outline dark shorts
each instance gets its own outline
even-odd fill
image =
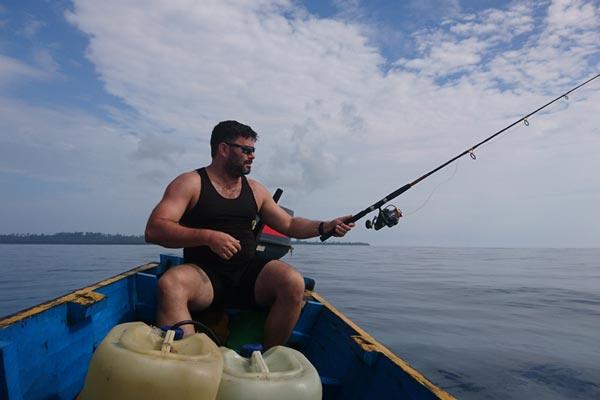
[[[204,271],[212,284],[214,296],[211,306],[221,305],[239,308],[256,307],[256,300],[254,294],[255,284],[258,276],[268,261],[262,260],[256,257],[244,265],[233,270],[222,265],[206,265],[192,262]]]

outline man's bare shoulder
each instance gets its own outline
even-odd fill
[[[197,171],[195,170],[191,170],[193,171],[187,171],[182,173],[175,178],[175,180],[181,180],[187,182],[200,182],[199,175]]]
[[[248,178],[248,182],[251,188],[256,201],[259,212],[263,209],[263,205],[271,199],[271,196],[269,192],[266,187],[257,181],[253,179]]]
[[[198,173],[195,171],[187,171],[179,175],[169,184],[167,188],[167,192],[177,192],[183,194],[191,194],[196,193],[199,191],[201,184],[201,180]]]
[[[268,197],[269,193],[265,186],[263,185],[259,182],[253,179],[249,178],[247,178],[248,182],[254,193],[262,197],[266,194]]]

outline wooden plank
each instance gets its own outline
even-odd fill
[[[67,303],[67,320],[69,325],[75,325],[83,322],[89,319],[94,314],[100,311],[106,304],[104,295],[94,292],[87,292],[76,297]]]

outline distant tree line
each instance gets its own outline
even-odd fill
[[[143,235],[133,235],[111,234],[96,232],[62,232],[51,234],[32,234],[28,233],[22,234],[6,234],[0,235],[0,243],[5,244],[146,244],[145,240]],[[362,246],[369,246],[369,243],[361,242],[345,242],[332,240],[327,242],[321,242],[317,240],[308,241],[306,240],[292,240],[291,245],[339,245]]]
[[[312,241],[304,240],[292,240],[291,243],[293,245],[338,245],[345,246],[343,245],[350,246],[369,246],[370,244],[366,242],[347,242],[331,240],[329,241],[323,242],[316,240],[310,240]]]
[[[9,244],[146,244],[143,235],[132,235],[110,234],[95,232],[62,232],[51,234],[12,234],[0,235],[0,243]]]

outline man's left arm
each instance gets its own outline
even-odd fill
[[[317,221],[299,217],[292,217],[287,212],[277,205],[266,188],[254,181],[253,190],[255,190],[256,196],[259,203],[259,212],[260,216],[268,226],[288,236],[295,238],[302,239],[315,237],[327,232],[334,230],[334,236],[341,237],[354,227],[355,223],[347,223],[343,222],[351,217],[351,215],[339,217],[329,221]]]

